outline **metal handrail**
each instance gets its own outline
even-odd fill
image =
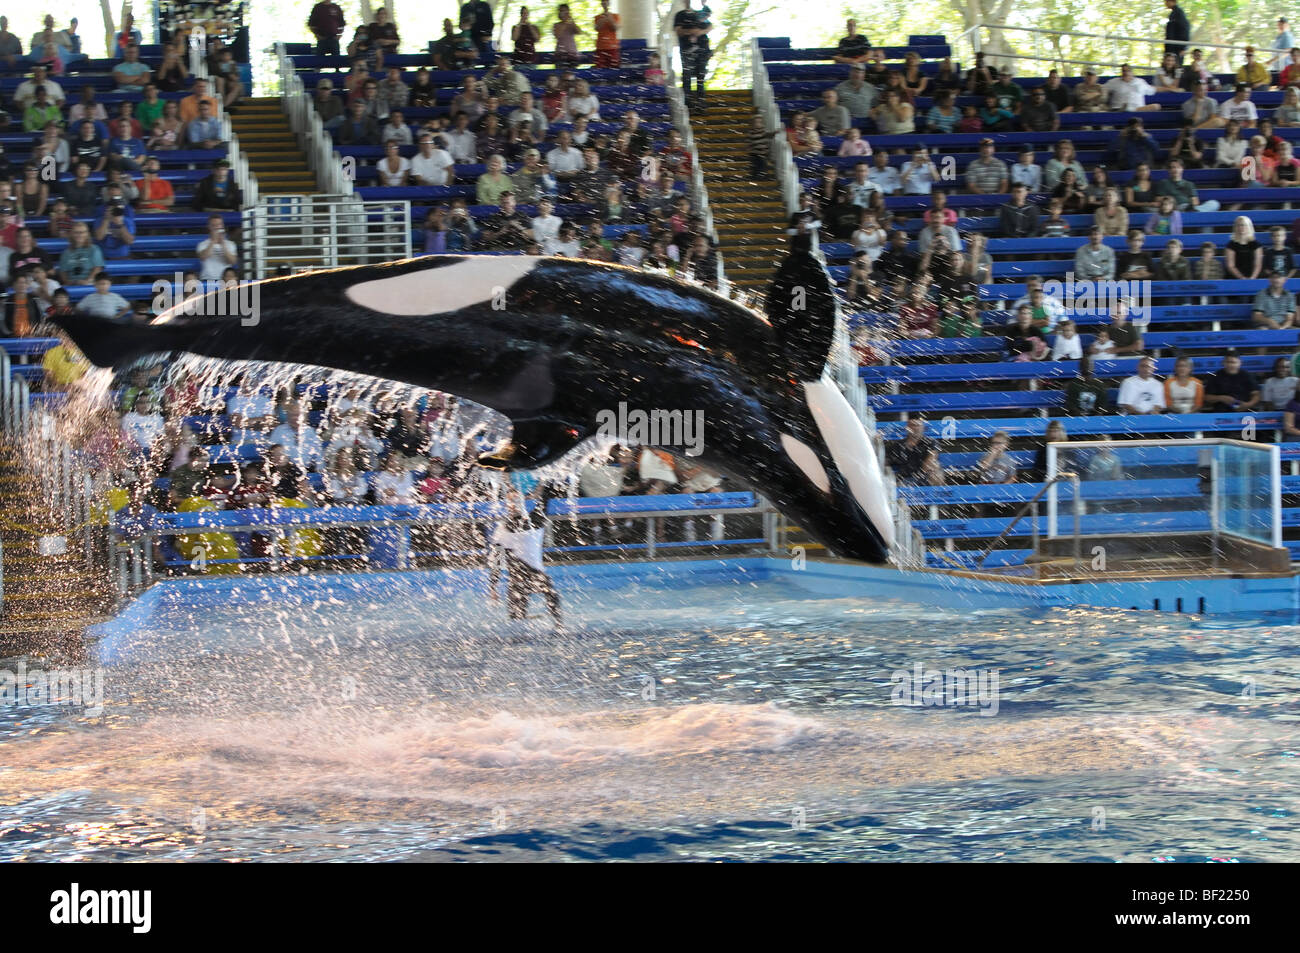
[[[312,100],[294,67],[293,60],[287,55],[284,42],[277,42],[274,47],[280,84],[282,108],[297,139],[299,147],[306,155],[309,168],[314,172],[318,189],[322,194],[349,195],[354,191],[354,175],[349,175],[342,159],[335,150],[333,139],[325,129]]]
[[[1039,534],[1037,519],[1037,504],[1050,488],[1063,480],[1070,480],[1072,487],[1073,535],[1073,560],[1077,568],[1081,557],[1081,504],[1080,481],[1078,474],[1071,471],[1062,471],[1048,478],[1033,497],[1023,505],[1012,520],[982,554],[976,562],[976,568],[983,568],[984,563],[989,556],[1008,536],[1021,519],[1032,509],[1036,513],[1032,528],[1035,552],[1038,548]]]

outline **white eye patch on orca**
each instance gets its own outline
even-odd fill
[[[861,423],[837,387],[824,377],[821,381],[803,382],[808,405],[836,465],[845,478],[858,504],[870,519],[886,545],[892,546],[894,541],[892,512],[884,488],[884,482],[876,456],[867,439]]]
[[[830,481],[815,451],[799,440],[787,434],[781,434],[781,443],[788,456],[818,489],[826,493],[830,493]]]
[[[361,282],[347,289],[346,296],[356,304],[382,313],[399,316],[425,316],[492,302],[496,298],[505,295],[504,306],[509,307],[507,290],[533,270],[542,259],[535,256],[470,256],[463,261],[442,267],[424,269],[390,277]]]

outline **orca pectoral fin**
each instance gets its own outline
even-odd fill
[[[508,470],[529,469],[544,465],[560,458],[589,435],[586,429],[566,422],[550,420],[515,420],[511,440],[501,448],[479,456],[477,461],[480,466],[491,469]]]

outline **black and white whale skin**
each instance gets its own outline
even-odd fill
[[[670,278],[603,263],[522,256],[435,256],[268,279],[257,285],[255,322],[217,307],[213,295],[179,304],[143,326],[124,327],[80,315],[55,319],[90,360],[101,367],[120,367],[146,354],[177,351],[223,359],[304,363],[404,382],[476,401],[511,418],[512,444],[479,460],[485,465],[506,469],[528,468],[552,461],[598,431],[598,414],[619,409],[703,411],[704,435],[699,461],[753,488],[837,556],[883,562],[892,541],[892,519],[878,464],[860,421],[824,371],[834,329],[835,303],[829,275],[813,256],[798,252],[784,260],[769,289],[766,318],[714,292]]]

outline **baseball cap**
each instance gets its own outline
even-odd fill
[[[860,63],[854,63],[851,67],[851,72],[861,72],[865,73],[866,69],[864,64]]]
[[[1098,75],[1096,70],[1090,67],[1089,67],[1084,70],[1084,75]]]
[[[321,78],[318,82],[316,86],[317,89],[326,89],[333,90],[333,81],[327,78]]]

